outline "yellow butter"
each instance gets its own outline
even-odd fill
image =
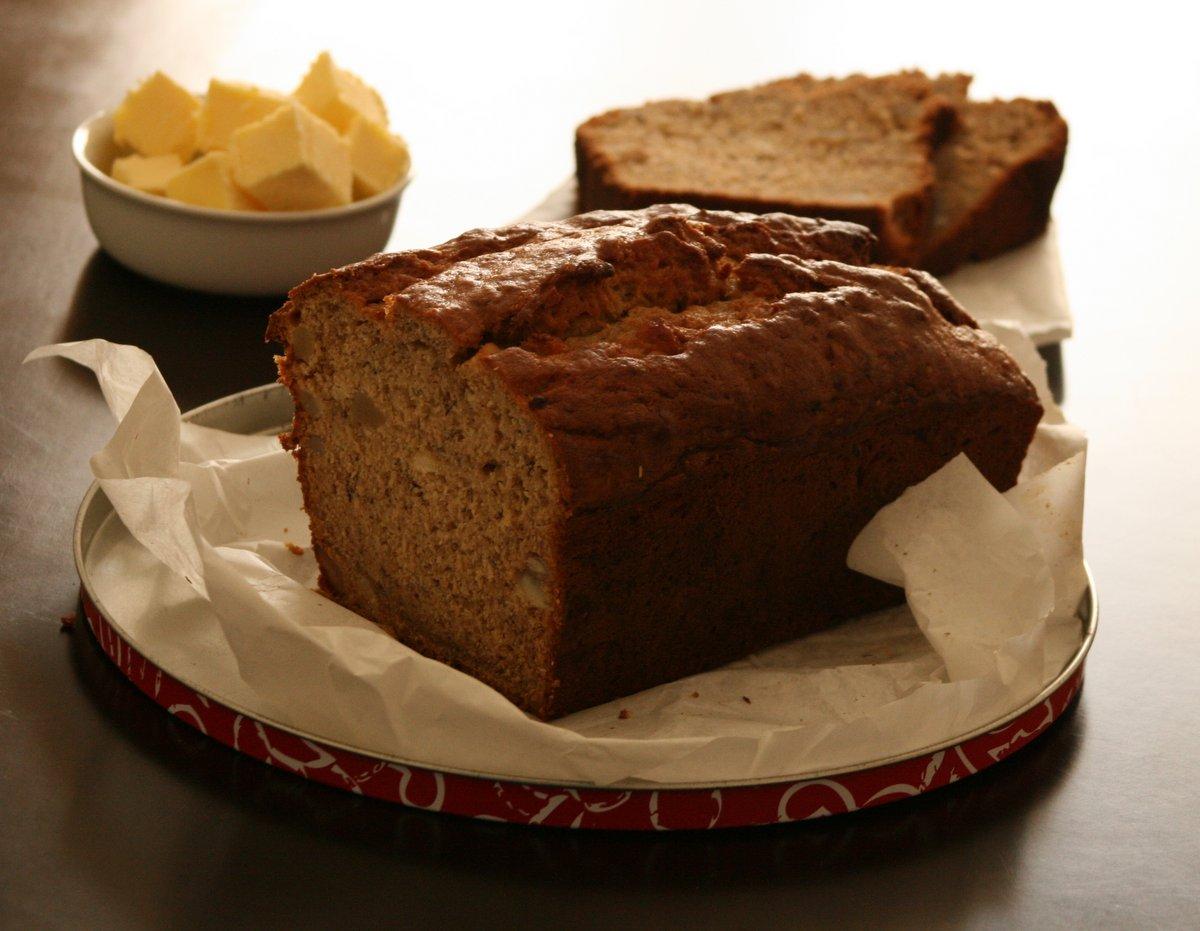
[[[350,156],[353,175],[353,194],[356,199],[372,196],[392,186],[407,174],[411,163],[408,149],[403,139],[390,133],[378,124],[358,116],[352,122],[345,136],[350,148]]]
[[[347,132],[354,118],[358,116],[387,127],[386,109],[380,95],[356,75],[336,66],[329,52],[322,52],[313,63],[293,96],[317,115],[331,124],[341,133]]]
[[[182,161],[178,155],[172,154],[153,156],[135,155],[114,159],[110,175],[117,181],[144,192],[159,195],[164,194],[168,182],[182,167]]]
[[[231,210],[254,210],[259,208],[246,193],[238,188],[233,179],[229,154],[222,151],[215,151],[202,156],[182,169],[169,180],[166,186],[166,197],[197,206]]]
[[[201,105],[197,98],[159,70],[127,94],[114,113],[114,141],[119,145],[128,147],[145,156],[175,154],[185,161],[193,155],[196,149],[197,116]]]
[[[262,89],[250,84],[212,79],[199,113],[198,122],[198,143],[201,150],[227,149],[232,133],[244,126],[262,119],[287,102],[287,97],[276,92]]]
[[[236,183],[270,210],[294,210],[315,209],[346,204],[351,201],[352,175],[348,143],[327,123],[300,104],[293,101],[262,120],[239,129],[232,135],[229,148]]]

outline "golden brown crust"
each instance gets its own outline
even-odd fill
[[[691,450],[741,443],[805,444],[857,414],[866,395],[889,404],[900,398],[936,398],[953,405],[986,391],[1016,399],[1029,396],[1028,382],[1012,360],[927,276],[832,262],[753,255],[728,271],[733,282],[770,263],[774,281],[751,297],[753,309],[740,326],[703,326],[686,313],[651,317],[645,329],[630,328],[613,340],[547,352],[517,344],[482,355],[478,360],[529,405],[559,454],[565,505],[574,511],[600,507],[641,494],[647,487],[676,473]],[[1012,484],[1020,459],[994,474],[998,484]],[[760,397],[764,384],[772,387],[768,397]]]
[[[364,307],[401,293],[409,287],[452,270],[456,264],[507,253],[523,246],[622,229],[633,224],[670,223],[677,218],[694,218],[705,227],[720,226],[745,249],[776,247],[808,256],[821,256],[865,263],[875,251],[875,236],[850,224],[793,217],[756,217],[701,210],[687,204],[655,204],[635,215],[627,211],[596,210],[550,223],[520,223],[497,229],[473,229],[438,246],[405,252],[382,253],[360,262],[313,276],[292,289],[285,304],[271,316],[266,329],[267,342],[286,342],[290,323],[294,322],[295,301],[310,299],[318,295],[334,295]]]

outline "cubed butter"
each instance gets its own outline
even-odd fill
[[[167,183],[182,167],[182,161],[178,155],[172,154],[153,156],[142,156],[137,154],[115,159],[112,165],[111,176],[117,181],[143,192],[160,195],[165,193]]]
[[[288,101],[281,93],[262,89],[250,84],[212,79],[199,113],[198,122],[198,144],[201,150],[227,149],[232,133],[242,127],[266,117]]]
[[[118,145],[127,146],[144,156],[175,154],[186,162],[196,151],[197,119],[200,107],[200,100],[159,70],[128,93],[114,113],[114,140]]]
[[[372,196],[390,187],[407,174],[410,166],[410,156],[405,142],[398,136],[391,134],[383,127],[360,116],[353,120],[345,137],[350,147],[350,156],[353,175],[353,194],[356,199]]]
[[[231,210],[254,210],[259,208],[254,201],[236,185],[233,179],[229,153],[221,151],[215,151],[202,156],[182,169],[169,180],[166,186],[167,198],[198,206]]]
[[[269,210],[299,210],[324,208],[350,203],[352,190],[352,175],[349,144],[328,124],[299,103],[291,102],[264,119],[237,130],[231,138],[229,152],[233,161],[234,181]]]
[[[356,75],[337,66],[328,52],[322,52],[313,63],[293,96],[317,115],[335,127],[339,133],[347,133],[354,118],[358,116],[387,127],[386,109],[380,95]]]

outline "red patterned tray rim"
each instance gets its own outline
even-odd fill
[[[514,774],[490,773],[443,766],[435,762],[414,760],[371,751],[305,732],[203,691],[167,670],[156,669],[207,701],[214,701],[235,714],[269,726],[278,731],[337,750],[394,765],[421,769],[469,779],[506,782],[559,789],[620,792],[657,791],[670,792],[777,786],[870,771],[954,750],[980,737],[995,733],[1055,697],[1076,679],[1081,683],[1083,666],[1096,634],[1099,612],[1093,577],[1087,568],[1088,587],[1079,609],[1085,632],[1079,648],[1056,678],[1028,702],[988,723],[943,742],[886,757],[865,761],[850,769],[825,769],[755,779],[684,783],[660,786],[642,781],[624,781],[601,787],[583,781],[551,780]],[[87,549],[99,528],[112,512],[97,482],[88,488],[77,512],[74,531],[74,556],[85,599],[128,649],[136,651],[144,663],[149,663],[131,642],[126,633],[90,592],[85,560]],[[242,403],[280,401],[287,396],[278,384],[260,386],[215,400],[184,413],[183,420],[211,421],[210,415]],[[88,521],[94,506],[103,509],[105,516]],[[281,429],[276,423],[260,432],[273,432]],[[85,532],[85,523],[91,523],[91,532]]]
[[[421,767],[410,767],[307,740],[214,703],[158,668],[125,643],[83,589],[81,595],[90,630],[106,655],[137,688],[183,723],[253,759],[332,787],[427,811],[536,826],[614,830],[698,830],[784,823],[861,810],[927,793],[979,772],[1023,749],[1066,712],[1081,691],[1084,671],[1081,665],[1051,696],[1000,728],[936,753],[916,756],[887,765],[816,778],[727,787],[639,789],[578,788],[464,776]]]

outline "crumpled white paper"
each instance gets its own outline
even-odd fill
[[[960,303],[981,323],[1005,322],[1018,324],[1036,345],[1042,346],[1062,341],[1073,333],[1073,324],[1063,280],[1055,226],[1053,220],[1042,235],[1029,243],[985,261],[966,264],[940,280]],[[522,217],[521,221],[550,221],[564,219],[577,213],[577,182],[572,176],[553,191],[539,204]]]
[[[92,469],[119,517],[99,531],[86,560],[92,593],[126,637],[148,659],[202,693],[247,714],[340,745],[436,768],[528,780],[674,785],[767,779],[858,765],[933,745],[994,720],[1028,700],[1059,672],[1080,641],[1080,626],[1073,614],[1085,585],[1081,546],[1085,438],[1053,406],[1038,353],[1017,328],[994,328],[1028,369],[1048,409],[1017,487],[1002,496],[962,456],[882,510],[850,549],[851,567],[905,586],[910,607],[872,615],[733,664],[548,723],[533,720],[483,683],[409,650],[364,619],[315,593],[316,567],[310,551],[298,557],[288,546],[309,544],[294,462],[273,437],[235,435],[186,423],[150,357],[139,349],[98,340],[44,347],[28,357],[64,356],[92,369],[119,424],[111,442],[91,459]]]
[[[983,324],[1005,323],[1018,325],[1036,345],[1043,346],[1067,339],[1073,333],[1073,319],[1069,309],[1058,246],[1056,227],[1052,220],[1044,234],[1029,243],[985,261],[966,264],[940,280],[962,306]]]

